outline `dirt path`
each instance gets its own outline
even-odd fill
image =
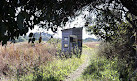
[[[86,58],[85,62],[80,66],[72,73],[63,81],[73,81],[80,77],[88,65],[89,65],[90,57],[89,58],[90,55],[88,54],[91,54],[85,51],[87,50],[83,50],[86,52],[83,52],[87,55],[88,55]]]

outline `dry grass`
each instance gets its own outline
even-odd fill
[[[83,44],[85,44],[85,45],[91,48],[97,48],[100,43],[101,42],[87,42]]]
[[[8,44],[5,48],[5,46],[0,46],[0,76],[15,76],[18,72],[20,76],[21,75],[26,74],[30,71],[29,70],[28,68],[32,68],[36,66],[38,66],[44,63],[45,64],[47,63],[45,62],[51,61],[52,61],[52,60],[55,55],[57,50],[54,46],[54,45],[49,44],[45,43],[41,44],[35,44],[35,46],[31,46],[33,45],[26,43],[28,42],[23,42],[25,43]]]

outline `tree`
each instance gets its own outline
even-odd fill
[[[26,35],[29,29],[33,29],[34,27],[34,25],[40,25],[38,26],[48,29],[52,28],[50,29],[54,32],[57,31],[57,28],[54,28],[55,24],[57,27],[61,26],[67,22],[69,16],[74,17],[78,15],[74,13],[78,10],[82,10],[82,6],[83,7],[87,5],[92,5],[92,7],[98,9],[95,7],[101,4],[108,4],[108,5],[114,2],[114,1],[118,3],[119,4],[123,5],[123,8],[127,8],[129,13],[133,14],[133,15],[137,16],[137,9],[136,0],[98,0],[28,0],[0,0],[0,22],[1,20],[0,27],[0,41],[1,41],[3,45],[4,43],[5,45],[8,40],[13,40],[21,35]]]
[[[68,16],[69,16],[73,15],[74,17],[74,12],[79,9],[81,8],[89,2],[88,0],[84,1],[78,0],[79,1],[67,0],[31,0],[0,0],[0,22],[0,43],[2,40],[2,44],[7,44],[5,43],[9,40],[13,40],[21,35],[26,35],[29,29],[33,29],[35,25],[39,25],[39,26],[47,29],[47,30],[51,28],[51,29],[53,32],[57,31],[57,28],[54,28],[55,24],[58,28],[58,26],[61,26],[61,22],[63,24],[68,21]]]
[[[113,58],[118,57],[118,60],[122,59],[124,63],[125,60],[124,68],[119,66],[120,68],[125,70],[119,70],[120,74],[120,76],[118,77],[122,78],[123,81],[127,81],[128,79],[130,81],[130,78],[136,73],[137,67],[137,55],[136,50],[137,52],[137,47],[134,47],[137,45],[136,41],[137,42],[136,38],[137,38],[137,18],[136,10],[134,11],[132,10],[136,9],[132,7],[136,7],[137,8],[135,3],[137,2],[135,0],[131,1],[128,2],[130,3],[124,2],[129,0],[111,0],[111,2],[105,2],[95,6],[90,6],[93,7],[94,7],[94,11],[96,16],[98,16],[93,20],[92,21],[89,17],[88,19],[87,17],[88,23],[93,22],[95,23],[94,26],[89,27],[88,31],[100,37],[106,41],[110,43],[111,46],[109,46],[114,48],[107,48],[107,50],[110,50],[105,52],[107,57],[110,59],[110,57]],[[131,65],[131,67],[127,67],[126,64],[129,65]],[[123,62],[120,62],[119,60],[119,64]],[[135,35],[136,33],[136,37],[135,39]],[[130,72],[127,71],[131,70],[130,71]],[[114,50],[116,49],[117,51]],[[130,73],[131,72],[133,73]]]

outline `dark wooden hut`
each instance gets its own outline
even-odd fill
[[[67,29],[62,30],[62,52],[70,52],[68,53],[73,52],[73,54],[76,47],[78,50],[76,50],[82,52],[82,31],[83,27],[75,28],[74,26],[73,28]]]

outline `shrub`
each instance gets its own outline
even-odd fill
[[[134,78],[134,81],[136,76],[136,75],[131,76],[133,75],[131,74],[134,72],[135,68],[135,50],[128,42],[124,41],[126,42],[123,42],[120,41],[116,43],[112,42],[114,43],[110,42],[112,43],[107,42],[103,42],[100,46],[100,48],[99,53],[98,51],[99,56],[103,56],[107,58],[109,60],[114,61],[115,58],[117,60],[115,60],[116,62],[116,68],[112,68],[118,71],[119,73],[119,80],[126,81],[131,79]],[[132,78],[130,77],[132,76]]]

